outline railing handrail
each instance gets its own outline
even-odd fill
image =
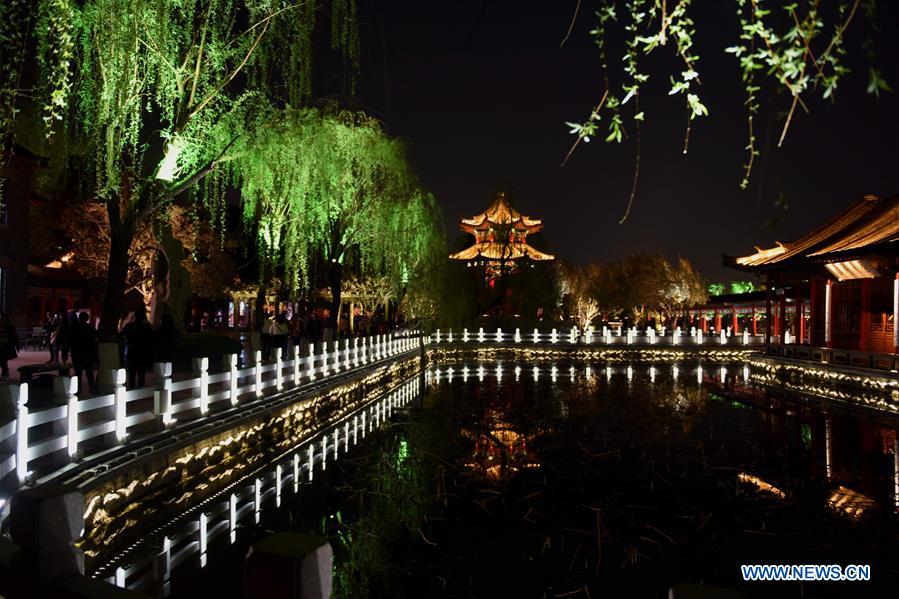
[[[458,330],[450,329],[443,331],[438,329],[426,339],[428,343],[466,343],[475,342],[484,343],[549,344],[618,345],[622,344],[631,345],[640,344],[676,346],[681,345],[760,345],[763,336],[750,334],[747,329],[732,335],[730,328],[720,330],[715,334],[708,334],[695,327],[688,331],[677,327],[672,330],[663,327],[658,331],[650,326],[644,329],[615,327],[614,329],[604,326],[600,329],[589,328],[585,330],[574,326],[567,329],[552,328],[549,332],[541,331],[536,328],[530,331],[522,331],[520,327],[513,330],[504,330],[500,327],[490,332],[479,326],[476,331],[465,328]]]
[[[301,356],[300,346],[293,346],[291,359],[284,360],[281,348],[274,348],[274,361],[263,363],[259,349],[253,353],[253,365],[237,369],[238,354],[224,354],[225,371],[209,374],[209,358],[194,358],[193,376],[179,380],[172,379],[172,363],[154,363],[155,384],[130,390],[125,388],[126,371],[120,368],[113,371],[113,392],[82,398],[78,397],[78,377],[60,376],[55,379],[55,404],[34,410],[28,408],[29,385],[25,383],[1,386],[6,395],[6,422],[0,422],[0,481],[11,478],[4,487],[13,491],[26,484],[31,474],[29,463],[49,456],[54,469],[42,473],[42,478],[51,477],[64,467],[75,461],[82,443],[111,434],[114,439],[106,446],[125,446],[141,438],[129,438],[133,427],[155,420],[174,433],[182,426],[192,425],[209,416],[212,408],[228,401],[233,408],[249,397],[260,398],[266,390],[298,389],[337,373],[345,374],[421,348],[424,342],[418,331],[406,331],[402,336],[389,333],[321,343],[316,354],[316,344],[309,344],[307,352]],[[153,405],[134,411],[134,402],[150,400]],[[0,513],[7,509],[7,497],[0,497]],[[86,422],[79,422],[79,417],[91,413],[95,417]],[[199,416],[186,414],[198,410]]]

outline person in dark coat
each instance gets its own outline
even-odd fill
[[[89,324],[90,315],[86,312],[81,312],[76,323],[70,327],[69,336],[69,345],[72,355],[73,368],[80,389],[82,372],[84,373],[87,383],[87,388],[94,394],[98,393],[96,377],[97,345],[97,331]]]
[[[15,328],[11,324],[7,312],[0,314],[0,371],[0,380],[4,381],[8,381],[9,377],[9,369],[8,362],[17,357],[21,344]]]
[[[122,330],[122,334],[125,340],[125,362],[127,378],[126,384],[128,388],[141,387],[145,386],[146,372],[152,366],[155,333],[146,319],[146,313],[142,310],[137,310],[134,316],[134,320],[126,325]]]
[[[57,342],[60,352],[61,362],[64,363],[68,361],[70,349],[69,340],[69,333],[73,324],[76,320],[74,312],[70,312],[62,315],[57,333]]]
[[[174,319],[171,314],[166,313],[162,316],[160,324],[156,331],[156,358],[158,362],[174,362],[176,350],[179,340],[179,334],[175,325]]]

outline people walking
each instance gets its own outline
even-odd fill
[[[48,318],[44,325],[44,329],[48,345],[50,357],[48,364],[59,364],[59,350],[58,335],[60,324],[60,318],[58,314],[48,314]]]
[[[145,311],[141,309],[134,312],[134,320],[126,325],[121,331],[125,341],[126,384],[128,388],[143,387],[146,381],[146,373],[152,364],[155,333],[147,321]]]
[[[9,369],[8,362],[18,356],[18,351],[21,345],[16,329],[11,325],[8,314],[4,312],[0,316],[0,381],[5,382],[9,380]]]
[[[87,388],[92,393],[98,393],[96,377],[97,345],[97,332],[89,322],[90,317],[87,312],[80,312],[76,323],[71,326],[69,332],[69,346],[71,350],[73,366],[76,379],[81,389]],[[81,374],[85,374],[86,387],[81,387]]]
[[[60,320],[56,340],[59,347],[61,362],[66,363],[69,357],[70,347],[69,335],[73,322],[76,322],[76,316],[73,310],[68,313],[62,315]]]

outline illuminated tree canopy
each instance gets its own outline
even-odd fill
[[[174,197],[191,189],[215,167],[246,128],[250,116],[267,107],[301,103],[311,94],[311,60],[315,25],[321,11],[330,7],[332,45],[341,49],[351,78],[359,62],[355,0],[333,0],[324,4],[310,0],[17,0],[0,5],[4,66],[0,76],[0,128],[4,154],[8,153],[19,103],[32,96],[40,101],[46,136],[55,144],[66,144],[83,177],[79,184],[107,208],[110,231],[109,271],[101,326],[107,339],[111,337],[121,312],[121,300],[128,268],[128,249],[136,230],[166,207]],[[36,48],[37,84],[29,95],[21,91],[22,73],[32,47]],[[33,41],[20,32],[33,32]]]
[[[331,288],[336,315],[344,275],[385,277],[394,290],[400,290],[418,273],[443,238],[434,199],[420,190],[408,162],[404,143],[386,136],[379,122],[361,113],[330,106],[323,108],[291,109],[263,117],[251,136],[245,137],[234,151],[235,157],[228,165],[241,192],[245,221],[258,227],[257,243],[265,270],[284,269],[284,281],[292,290],[309,286],[313,277],[320,276]]]

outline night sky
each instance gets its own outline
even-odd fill
[[[673,48],[658,48],[642,69],[652,75],[640,98],[646,114],[638,195],[629,220],[618,226],[630,189],[634,165],[634,143],[607,144],[600,139],[580,146],[564,169],[559,166],[572,140],[564,121],[583,121],[603,91],[597,50],[587,32],[595,26],[594,5],[584,0],[576,26],[563,48],[559,47],[577,1],[456,0],[449,2],[410,0],[366,0],[360,3],[364,52],[360,87],[363,106],[386,123],[390,132],[409,140],[415,165],[425,187],[434,193],[443,210],[450,243],[455,244],[457,219],[483,211],[498,190],[513,191],[513,204],[523,213],[544,219],[547,249],[574,263],[614,260],[642,250],[689,258],[712,280],[742,276],[721,266],[721,254],[750,254],[754,245],[793,240],[865,193],[899,194],[899,97],[884,93],[878,101],[865,93],[864,62],[850,62],[854,72],[840,83],[836,104],[809,98],[812,115],[796,113],[783,149],[775,146],[790,98],[771,96],[757,120],[762,151],[749,190],[739,190],[746,137],[743,89],[736,61],[722,50],[736,41],[737,24],[733,1],[697,2],[696,21],[701,93],[711,116],[694,122],[689,154],[681,154],[686,113],[681,96],[666,96]],[[881,2],[879,45],[880,63],[893,88],[899,89],[896,56],[899,49],[899,2]],[[614,38],[608,49],[614,89],[621,46]],[[851,25],[847,39],[853,48],[861,44],[861,19]],[[788,207],[784,212],[774,204],[782,195]]]

